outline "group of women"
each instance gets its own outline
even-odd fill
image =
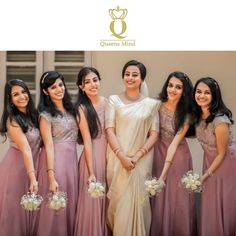
[[[236,236],[236,190],[235,186],[236,176],[236,144],[233,139],[231,126],[233,123],[231,111],[226,107],[222,99],[219,85],[216,80],[209,77],[199,79],[193,88],[191,81],[187,75],[181,72],[174,72],[169,75],[157,99],[150,98],[142,94],[147,68],[140,62],[133,60],[125,64],[122,71],[123,82],[125,89],[121,94],[110,96],[108,100],[98,94],[101,80],[99,73],[94,67],[84,67],[79,71],[77,80],[78,92],[76,104],[72,104],[62,75],[55,71],[46,71],[40,79],[40,102],[36,110],[29,90],[22,80],[10,80],[5,85],[4,108],[0,126],[0,133],[9,139],[11,146],[0,164],[0,228],[1,236],[17,235],[22,236],[47,236],[51,235],[66,236],[149,236],[193,236],[197,235],[208,236]],[[197,227],[194,194],[188,192],[179,185],[181,177],[192,168],[191,154],[185,137],[197,137],[204,151],[203,172],[201,178],[203,189],[201,203],[200,227]],[[38,212],[28,212],[20,207],[20,198],[28,191],[37,193],[45,198],[49,192],[63,191],[67,193],[68,203],[65,209],[57,211],[47,208],[47,201],[43,201]],[[144,182],[149,176],[154,176],[165,182],[165,187],[159,195],[151,199],[144,199],[145,187]],[[88,184],[96,180],[107,186],[105,196],[96,199],[91,198],[87,192]],[[83,152],[78,159],[76,143],[83,144]]]

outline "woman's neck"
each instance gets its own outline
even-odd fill
[[[178,103],[177,101],[173,101],[167,100],[164,104],[168,109],[169,110],[173,111],[174,112],[175,112],[177,107]]]

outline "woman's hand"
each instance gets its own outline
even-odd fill
[[[134,169],[135,165],[132,161],[132,159],[130,158],[124,157],[126,158],[121,158],[120,161],[123,167],[124,168],[128,171],[130,171],[130,170]]]
[[[96,178],[94,174],[90,174],[89,178],[88,179],[88,184],[90,184],[92,182],[96,182]]]
[[[32,194],[32,192],[37,193],[38,191],[38,183],[35,179],[31,179],[33,180],[30,180],[30,185],[29,190]]]
[[[135,166],[138,162],[140,158],[140,157],[135,154],[131,159],[131,161],[134,165]]]
[[[49,191],[52,192],[58,192],[59,190],[59,186],[56,180],[54,179],[52,180],[50,180],[49,183]]]

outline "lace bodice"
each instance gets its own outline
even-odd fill
[[[216,151],[217,147],[216,142],[215,130],[217,126],[223,123],[229,124],[229,143],[230,145],[233,141],[233,135],[231,125],[231,123],[229,119],[226,115],[221,116],[215,117],[213,121],[207,125],[206,124],[205,120],[201,120],[199,124],[196,128],[196,135],[198,140],[202,146],[204,150],[215,151]]]
[[[51,123],[52,131],[52,135],[53,141],[57,142],[64,141],[77,141],[78,131],[76,120],[71,114],[67,113],[63,113],[63,116],[57,115],[56,117],[52,117],[49,113],[45,112],[41,112],[43,113],[40,113],[40,117],[44,117],[45,119]]]

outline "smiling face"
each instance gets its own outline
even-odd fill
[[[183,84],[181,80],[175,77],[171,77],[173,78],[170,78],[169,83],[168,81],[167,92],[168,100],[174,101],[177,102],[181,99],[183,92]]]
[[[212,94],[210,89],[209,86],[202,82],[201,82],[197,85],[195,93],[195,100],[198,105],[203,108],[208,108],[210,105],[212,101]]]
[[[29,100],[29,96],[25,89],[23,87],[16,85],[14,85],[11,90],[11,101],[12,103],[16,108],[22,112],[26,113],[26,108],[28,104]]]
[[[46,93],[50,96],[51,100],[55,102],[60,101],[64,98],[65,91],[65,87],[63,82],[62,80],[58,78],[49,88],[48,86]]]
[[[128,66],[126,70],[125,71],[123,80],[124,84],[127,89],[139,89],[140,85],[142,81],[140,71],[138,67],[136,66]]]
[[[80,88],[86,93],[88,97],[92,97],[98,95],[98,94],[100,87],[100,81],[98,77],[95,73],[91,72],[92,73],[87,74],[84,79],[83,81],[83,85],[80,85]]]

